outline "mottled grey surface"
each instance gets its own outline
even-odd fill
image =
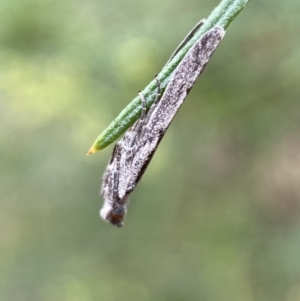
[[[101,194],[104,198],[104,204],[100,212],[101,217],[111,223],[117,226],[122,226],[124,218],[126,214],[129,194],[134,190],[150,161],[154,153],[170,124],[199,75],[203,72],[213,53],[224,36],[225,32],[223,28],[216,26],[201,37],[183,59],[174,73],[160,101],[152,106],[143,118],[139,120],[129,129],[121,140],[116,144],[109,164],[104,174]]]

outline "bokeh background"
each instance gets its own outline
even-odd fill
[[[103,201],[99,194],[101,178],[112,151],[112,146],[90,157],[85,155],[95,138],[159,71],[179,42],[199,19],[207,16],[220,0],[151,0],[63,0],[1,0],[0,9],[0,175],[0,301],[82,301],[149,300],[274,301],[300,301],[300,38],[300,3],[296,0],[251,1],[229,28],[221,45],[172,124],[140,184],[132,196],[124,229],[114,228],[100,219],[98,213]]]

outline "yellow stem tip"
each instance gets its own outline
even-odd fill
[[[87,154],[87,155],[91,155],[95,153],[97,151],[95,147],[93,145],[89,150]]]

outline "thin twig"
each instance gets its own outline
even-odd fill
[[[226,29],[239,13],[245,6],[249,0],[222,0],[220,4],[215,8],[206,21],[186,44],[172,59],[162,70],[158,75],[161,85],[162,92],[164,91],[170,80],[171,76],[187,52],[196,42],[202,35],[215,26],[218,25]],[[92,154],[106,147],[120,137],[141,115],[142,107],[139,97],[137,96],[126,108],[125,107],[116,118],[98,137],[90,149],[88,155]],[[146,101],[146,107],[149,108],[155,99],[157,86],[154,79],[142,92]]]

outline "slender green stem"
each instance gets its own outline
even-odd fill
[[[222,0],[220,4],[216,7],[204,23],[187,43],[163,69],[158,75],[160,82],[162,91],[164,91],[169,81],[172,74],[182,59],[188,51],[203,34],[215,26],[220,24],[225,30],[245,6],[249,0]],[[142,105],[138,96],[132,100],[132,101],[102,133],[98,137],[89,151],[88,154],[92,154],[104,148],[120,137],[141,115]],[[155,99],[157,88],[156,82],[154,79],[142,92],[146,100],[146,105],[148,109]]]

